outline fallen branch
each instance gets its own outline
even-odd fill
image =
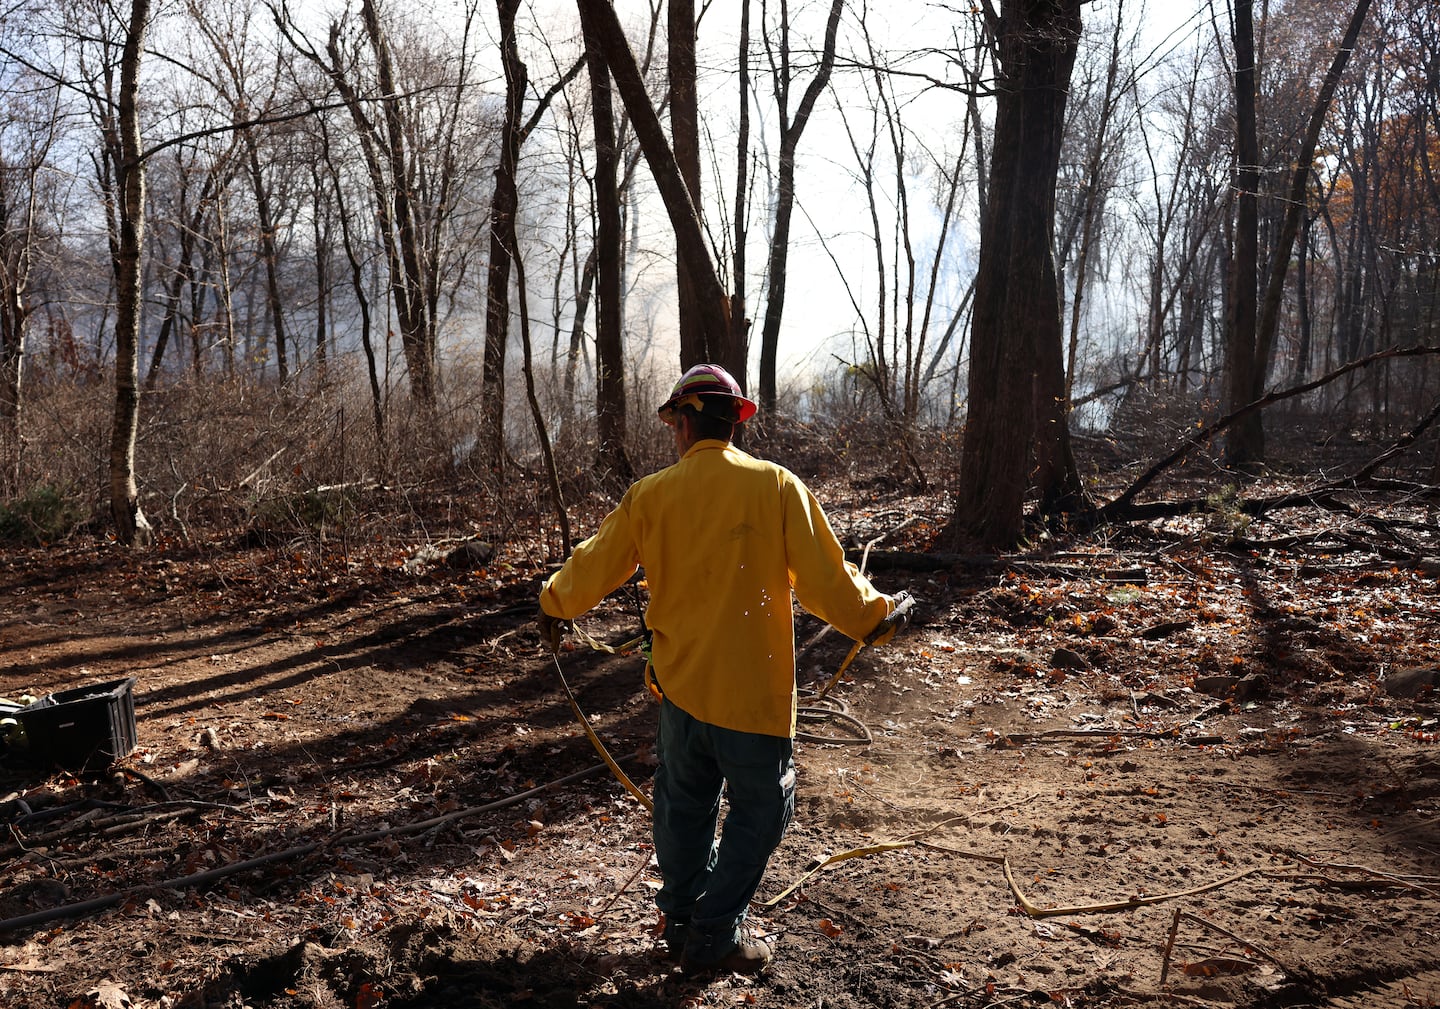
[[[1405,357],[1440,354],[1440,347],[1413,346],[1401,348],[1389,348],[1343,366],[1315,380],[1268,394],[1197,430],[1168,455],[1153,464],[1118,496],[1097,510],[1096,518],[1101,524],[1135,517],[1140,512],[1133,499],[1166,470],[1180,462],[1199,446],[1206,444],[1235,423],[1253,413],[1274,404],[1324,386],[1356,370],[1381,361]],[[1399,443],[1373,464],[1376,468],[1399,448]],[[1338,489],[1346,481],[1338,481],[1325,487]],[[1417,430],[1423,430],[1433,418],[1427,418]],[[1373,468],[1368,467],[1360,473],[1373,472]]]
[[[1185,726],[1177,725],[1167,729],[1155,730],[1129,729],[1059,729],[1030,733],[1013,732],[995,735],[990,746],[1019,745],[1045,739],[1107,739],[1116,738],[1139,739],[1174,739],[1184,742],[1190,741],[1179,734]]]
[[[834,854],[822,860],[815,861],[788,887],[771,899],[756,904],[758,908],[765,910],[774,908],[807,882],[830,866],[853,858],[913,847],[917,843],[913,839],[895,842],[883,842]]]
[[[1164,985],[1168,976],[1170,959],[1178,929],[1179,922],[1183,919],[1223,935],[1239,945],[1248,953],[1254,953],[1270,961],[1286,975],[1309,978],[1314,976],[1307,968],[1294,968],[1279,959],[1260,944],[1243,938],[1223,927],[1194,914],[1183,911],[1177,908],[1169,932],[1162,960],[1160,984]]]
[[[108,816],[101,816],[108,807],[92,809],[76,817],[63,826],[42,834],[23,836],[12,826],[11,830],[14,843],[0,850],[0,858],[7,858],[36,847],[48,846],[82,830],[89,835],[113,836],[134,829],[175,819],[200,809],[222,809],[235,811],[238,807],[198,801],[170,800],[165,802],[118,811]]]
[[[1014,879],[1010,864],[1007,858],[1002,864],[1003,874],[1022,910],[1031,918],[1042,918],[1081,914],[1119,912],[1208,892],[1225,886],[1261,871],[1257,866],[1217,881],[1187,890],[1155,895],[1129,897],[1125,900],[1098,904],[1064,906],[1049,908],[1042,908],[1032,902],[1019,888]]]
[[[1365,866],[1333,863],[1318,863],[1299,855],[1292,855],[1299,863],[1322,874],[1329,872],[1347,872],[1365,875],[1389,885],[1417,891],[1432,897],[1440,897],[1440,885],[1436,885],[1435,877],[1410,877],[1376,870]]]
[[[446,823],[517,804],[546,790],[585,778],[606,769],[607,765],[602,763],[491,803],[456,811],[422,821],[372,831],[333,837],[300,845],[181,877],[154,883],[141,884],[94,898],[7,919],[0,921],[0,933],[34,926],[65,918],[78,917],[122,903],[128,899],[158,891],[201,886],[229,876],[275,863],[301,857],[325,848],[370,843],[384,838],[425,832]],[[639,750],[630,757],[639,756]]]
[[[647,852],[634,871],[625,882],[610,898],[602,908],[593,915],[597,924],[603,922],[607,914],[624,893],[626,893],[649,865],[652,860]],[[586,944],[586,951],[581,961],[589,958],[589,948],[593,943],[595,935]]]
[[[1182,913],[1181,909],[1177,907],[1174,912],[1163,952],[1159,985],[1164,986],[1168,978],[1170,959],[1178,932],[1178,928]]]
[[[756,907],[767,910],[773,908],[808,881],[830,866],[854,858],[919,846],[989,862],[1003,862],[1003,857],[968,853],[924,842],[923,838],[953,823],[970,820],[965,815],[941,821],[896,841],[882,842],[834,854],[822,860],[814,860],[796,881],[775,897],[763,902],[756,902]]]
[[[933,850],[958,857],[995,864],[1003,864],[1006,856],[998,855],[993,855],[977,852],[970,852],[928,841],[916,841],[915,846],[929,850]]]
[[[1176,1004],[1200,1007],[1198,1009],[1214,1009],[1215,1003],[1212,999],[1195,997],[1174,992],[1163,992],[1164,1005]],[[1122,987],[1117,987],[1113,989],[1116,993],[1136,1000],[1141,1004],[1148,1004],[1157,997],[1157,993],[1137,990],[1129,990]]]
[[[968,573],[977,574],[1011,571],[1034,576],[1069,580],[1092,579],[1121,584],[1146,584],[1148,580],[1146,569],[1137,567],[1102,569],[1087,565],[1030,560],[1014,556],[984,554],[920,553],[905,551],[875,551],[869,557],[871,571],[945,571],[962,570]],[[847,560],[858,563],[863,553],[852,549],[846,553]]]
[[[871,558],[871,570],[876,571],[939,571],[957,568],[975,568],[989,571],[1000,563],[998,558],[988,555],[965,555],[949,553],[920,553],[908,551],[878,551]],[[847,559],[857,564],[862,556],[862,551],[850,550],[846,552]]]

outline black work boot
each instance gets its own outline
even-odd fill
[[[738,927],[722,928],[709,933],[691,925],[681,959],[682,969],[687,973],[729,972],[755,974],[763,970],[771,960],[772,952],[769,944],[756,937],[749,928],[742,924]]]
[[[662,940],[667,951],[666,959],[677,962],[681,960],[684,949],[686,945],[690,924],[689,915],[677,916],[666,915],[662,933]]]

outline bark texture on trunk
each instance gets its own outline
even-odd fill
[[[749,327],[746,288],[746,247],[748,239],[748,180],[750,133],[750,79],[749,56],[750,34],[750,0],[741,0],[740,33],[737,41],[738,93],[738,129],[736,143],[736,176],[734,198],[733,231],[732,286],[730,310],[730,335],[725,359],[721,362],[745,391],[749,388],[748,371]]]
[[[117,133],[112,145],[120,192],[115,268],[117,291],[115,338],[115,399],[110,448],[109,471],[111,513],[119,542],[132,547],[149,546],[152,529],[140,506],[135,470],[135,452],[139,418],[138,346],[143,302],[142,281],[144,233],[145,185],[137,105],[142,47],[150,12],[149,0],[132,0],[121,64]]]
[[[620,162],[610,74],[601,39],[593,31],[593,21],[582,13],[587,59],[589,68],[596,149],[595,177],[596,235],[595,258],[597,423],[599,446],[597,464],[603,472],[614,475],[618,481],[627,482],[634,476],[625,447],[626,423],[622,320],[621,250],[623,235],[618,185]]]
[[[669,109],[672,141],[677,167],[699,215],[701,194],[701,174],[699,134],[694,0],[669,0],[667,11]],[[701,322],[695,288],[685,264],[677,261],[677,299],[680,341],[680,365],[682,370],[696,364],[720,359],[723,348],[708,346]]]
[[[1232,412],[1265,396],[1294,245],[1302,225],[1316,145],[1343,71],[1356,44],[1372,0],[1358,0],[1318,93],[1290,177],[1280,228],[1265,273],[1263,298],[1255,290],[1260,275],[1257,240],[1252,254],[1250,235],[1243,230],[1254,226],[1256,193],[1244,187],[1259,186],[1258,143],[1255,112],[1253,30],[1249,0],[1236,6],[1236,40],[1237,154],[1240,166],[1244,216],[1237,219],[1237,252],[1234,277],[1237,299],[1236,327],[1230,336],[1228,365],[1234,373],[1227,382],[1227,410]],[[1254,471],[1264,464],[1265,443],[1262,414],[1256,410],[1237,424],[1226,444],[1226,462],[1242,471]],[[1249,66],[1248,80],[1242,80],[1241,70]],[[1251,261],[1241,266],[1241,253]]]
[[[596,50],[604,56],[616,91],[620,96],[657,185],[676,236],[677,253],[694,284],[705,343],[711,347],[724,346],[730,327],[729,296],[720,282],[691,195],[678,168],[672,148],[649,97],[635,57],[609,0],[576,0],[587,38],[593,38]]]
[[[1225,393],[1224,410],[1229,414],[1253,399],[1252,391],[1264,377],[1257,377],[1255,355],[1258,311],[1259,239],[1258,191],[1260,183],[1259,150],[1256,116],[1256,73],[1254,47],[1253,0],[1233,0],[1233,42],[1235,54],[1234,85],[1236,123],[1234,185],[1235,207],[1230,267],[1227,280]],[[1226,464],[1241,471],[1259,465],[1265,456],[1263,426],[1258,412],[1246,415],[1231,428],[1225,444]]]
[[[1036,490],[1044,507],[1070,506],[1082,493],[1070,451],[1063,397],[1063,328],[1053,253],[1055,192],[1068,87],[1080,35],[1080,0],[1016,0],[1003,3],[996,23],[1000,61],[995,132],[972,320],[969,402],[952,534],[966,534],[989,546],[1009,547],[1021,539],[1026,495]]]
[[[434,266],[426,261],[421,249],[422,240],[412,197],[414,151],[407,139],[407,125],[402,111],[388,42],[374,0],[362,0],[361,15],[375,57],[378,80],[383,98],[384,148],[392,184],[388,197],[395,233],[395,253],[391,257],[396,310],[412,391],[421,408],[431,414],[436,407],[435,327],[433,318],[427,310],[428,269]],[[377,199],[386,199],[387,193],[376,192]]]
[[[495,172],[495,183],[490,212],[490,242],[487,285],[483,383],[481,448],[485,465],[494,470],[502,469],[505,461],[504,428],[506,388],[505,369],[508,347],[511,266],[516,242],[515,217],[519,206],[515,179],[520,147],[521,118],[528,79],[527,68],[519,56],[515,22],[520,0],[497,0],[501,36],[500,47],[506,82],[506,104],[500,142],[500,161]]]

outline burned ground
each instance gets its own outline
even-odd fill
[[[0,885],[0,1004],[11,1006],[402,1007],[762,1005],[803,1007],[1061,1005],[1434,1005],[1440,998],[1440,765],[1434,671],[1440,668],[1435,517],[1412,496],[1354,494],[1350,509],[1284,513],[1253,521],[1233,510],[1047,540],[989,564],[958,556],[916,567],[945,517],[945,501],[837,470],[811,476],[847,546],[875,543],[871,566],[882,590],[910,589],[921,601],[915,626],[894,647],[862,651],[836,693],[873,736],[871,744],[800,742],[800,812],[763,885],[756,921],[778,939],[776,963],[761,979],[687,979],[657,955],[649,822],[581,735],[529,620],[552,545],[515,532],[454,568],[416,535],[199,546],[173,541],[145,554],[82,541],[0,557],[0,694],[12,697],[133,676],[140,748],[113,770],[80,776],[10,760],[0,786],[6,829]],[[654,714],[634,655],[565,650],[558,662],[608,746],[643,789],[649,785]],[[802,682],[821,685],[837,670],[848,645],[802,617]],[[583,623],[599,639],[617,643],[637,629],[635,590],[625,589]],[[573,511],[578,528],[590,529],[609,500],[595,493]]]

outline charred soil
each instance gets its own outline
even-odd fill
[[[648,816],[603,766],[575,721],[531,625],[535,592],[554,547],[516,534],[464,555],[407,536],[200,547],[171,541],[143,554],[82,541],[0,556],[0,695],[16,698],[133,676],[139,748],[104,773],[72,774],[10,755],[1,778],[0,1006],[196,1007],[807,1006],[1435,1005],[1440,999],[1440,755],[1435,687],[1440,660],[1435,517],[1394,495],[1284,522],[1213,513],[1064,539],[986,564],[960,556],[906,568],[945,521],[945,501],[831,471],[811,479],[848,546],[874,545],[870,568],[882,590],[910,589],[920,600],[916,623],[893,647],[862,651],[835,692],[872,741],[823,742],[857,730],[848,720],[806,722],[798,753],[801,808],[768,873],[754,921],[776,939],[776,961],[761,978],[687,978],[660,955]],[[649,787],[654,716],[637,655],[567,649],[557,660],[606,744],[642,789]],[[837,670],[849,644],[801,617],[801,683],[821,685]],[[619,643],[636,633],[638,588],[625,588],[583,622],[596,639]],[[1354,514],[1385,521],[1409,547],[1402,559]],[[573,513],[578,529],[591,529],[607,503],[597,495]]]

